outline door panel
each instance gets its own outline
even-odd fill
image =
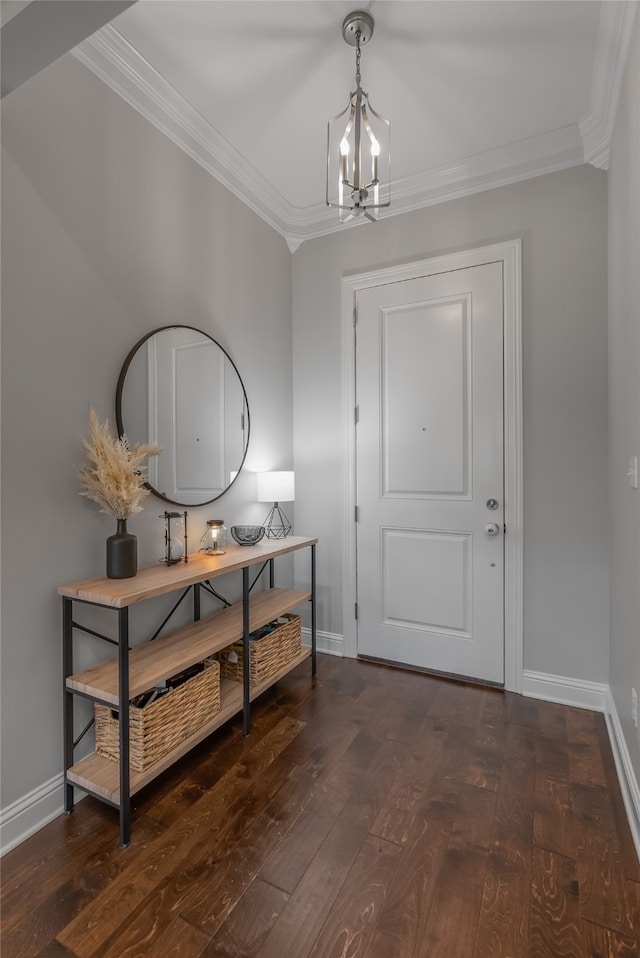
[[[496,682],[503,682],[503,498],[502,267],[495,263],[358,291],[357,298],[356,355],[356,391],[359,410],[356,446],[357,472],[358,654]],[[485,531],[486,522],[497,522],[500,534],[491,537]],[[487,499],[498,499],[499,510],[488,511]]]
[[[466,535],[410,530],[382,529],[382,567],[383,623],[390,625],[403,625],[427,631],[433,630],[453,632],[468,637],[470,625],[470,537]],[[427,579],[422,572],[425,568],[432,570]]]
[[[406,308],[380,309],[382,366],[381,388],[383,412],[382,454],[384,495],[415,496],[465,496],[468,484],[469,443],[468,332],[468,301],[418,303]],[[425,364],[429,369],[429,377],[425,379]]]

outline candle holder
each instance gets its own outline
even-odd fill
[[[165,521],[164,540],[164,554],[160,561],[169,566],[183,561],[188,562],[187,541],[188,543],[187,524],[188,513],[171,512],[165,511],[160,517]]]

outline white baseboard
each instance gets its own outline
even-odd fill
[[[344,641],[342,635],[325,632],[317,631],[316,636],[316,647],[318,652],[344,657]],[[302,628],[302,640],[305,645],[311,645],[311,630],[307,628]]]
[[[528,670],[523,670],[522,677],[522,694],[529,697],[555,702],[561,704],[602,712],[606,711],[608,687],[606,684],[590,682],[576,679]]]
[[[62,813],[64,809],[63,774],[60,773],[11,804],[0,812],[0,855],[3,855],[22,842]]]
[[[608,687],[607,692],[607,705],[605,715],[613,755],[629,824],[637,854],[640,860],[640,789],[630,757],[613,697]]]

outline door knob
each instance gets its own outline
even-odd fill
[[[485,533],[489,536],[493,537],[499,535],[499,525],[494,522],[490,522],[485,525]]]

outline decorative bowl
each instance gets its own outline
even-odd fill
[[[230,529],[233,539],[240,545],[253,545],[259,542],[264,535],[264,527],[253,525],[233,525]]]

